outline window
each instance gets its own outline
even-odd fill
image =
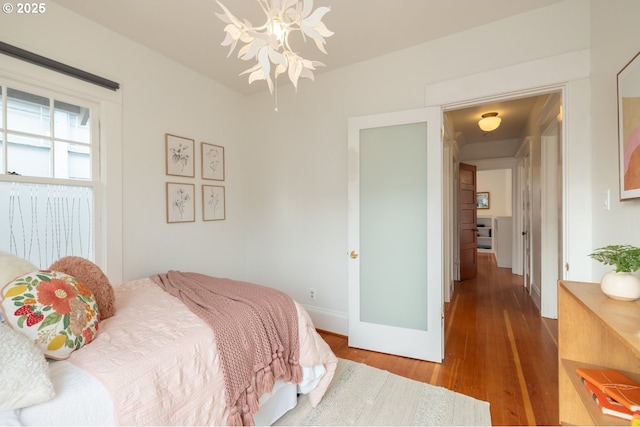
[[[95,261],[96,235],[96,224],[100,224],[97,192],[99,191],[98,104],[90,101],[36,87],[25,86],[17,82],[0,79],[1,90],[0,105],[0,217],[8,219],[0,223],[0,249],[22,256],[41,268],[46,268],[62,256],[74,255]]]

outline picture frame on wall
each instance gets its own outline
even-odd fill
[[[490,203],[490,196],[489,192],[477,192],[476,195],[476,208],[479,209],[489,209]]]
[[[226,219],[225,187],[216,185],[202,185],[202,191],[203,221],[217,221]]]
[[[173,176],[190,177],[195,178],[195,140],[166,133],[165,136],[166,175]]]
[[[620,200],[640,198],[640,51],[622,69],[617,75],[618,121],[619,176],[620,186]]]
[[[195,184],[168,182],[166,184],[166,211],[167,223],[195,222]]]
[[[225,168],[224,147],[222,146],[201,142],[202,179],[224,181],[225,177]]]

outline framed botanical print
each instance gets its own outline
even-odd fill
[[[202,185],[203,215],[203,221],[209,221],[224,220],[226,217],[225,194],[225,186],[207,185]]]
[[[191,184],[171,182],[166,182],[166,209],[167,223],[191,222],[195,222],[195,185]]]
[[[191,139],[169,134],[165,134],[165,139],[166,175],[188,177],[195,178],[195,160],[194,156],[195,140]]]
[[[225,168],[224,147],[217,145],[209,144],[202,141],[201,146],[202,179],[224,181],[225,177]]]

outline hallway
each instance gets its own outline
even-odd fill
[[[557,350],[557,320],[541,318],[539,312],[522,286],[522,278],[511,274],[510,269],[498,268],[492,254],[478,253],[478,278],[456,283],[453,300],[445,306],[445,358],[443,364],[438,364],[347,347],[346,337],[320,332],[338,357],[363,363],[407,377],[437,385],[483,400],[490,401],[492,425],[558,425]]]

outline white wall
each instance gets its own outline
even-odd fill
[[[249,161],[251,173],[249,189],[251,245],[248,249],[248,277],[282,288],[307,305],[315,318],[342,314],[346,320],[347,302],[347,203],[347,121],[349,117],[417,108],[424,105],[424,89],[426,85],[488,70],[588,48],[589,38],[589,3],[581,0],[569,0],[562,3],[344,68],[316,76],[315,83],[303,81],[296,95],[288,85],[279,90],[279,113],[273,113],[273,98],[263,93],[251,97],[250,116],[256,118]],[[492,53],[478,47],[478,40],[493,40],[497,47]],[[310,286],[317,290],[313,304],[306,298]],[[329,324],[336,332],[346,332],[333,324]],[[318,327],[327,328],[323,322]]]
[[[591,105],[593,145],[593,206],[592,205],[594,248],[612,244],[626,243],[640,246],[640,199],[623,201],[619,200],[616,74],[640,51],[640,26],[637,21],[640,14],[640,2],[633,0],[616,0],[612,8],[612,2],[604,0],[593,0],[591,16],[591,50],[592,69],[591,86],[593,101]],[[593,280],[597,281],[610,268],[593,261]],[[603,206],[603,195],[606,190],[611,190],[611,208],[607,211]]]
[[[477,192],[490,192],[489,209],[478,209],[478,215],[487,216],[512,216],[512,169],[499,169],[497,170],[491,170],[477,171],[476,177],[477,181]]]
[[[133,279],[172,269],[201,271],[205,273],[244,278],[246,235],[246,146],[239,112],[242,97],[220,85],[87,20],[49,1],[46,13],[39,16],[2,15],[0,29],[0,40],[119,82],[122,99],[121,129],[111,129],[121,133],[122,164],[117,166],[122,176],[121,188],[106,187],[106,192],[122,201],[122,220],[115,229],[106,230],[110,234],[122,234],[122,244],[118,250],[122,263],[122,279]],[[201,196],[196,197],[196,223],[167,225],[165,211],[165,181],[177,181],[197,184],[196,195],[200,194],[199,164],[200,156],[196,149],[196,179],[178,179],[165,175],[165,132],[195,139],[198,148],[201,141],[225,146],[226,168],[227,220],[203,223],[201,217]],[[117,282],[116,274],[107,265],[107,274]],[[1,67],[5,56],[0,56]]]

